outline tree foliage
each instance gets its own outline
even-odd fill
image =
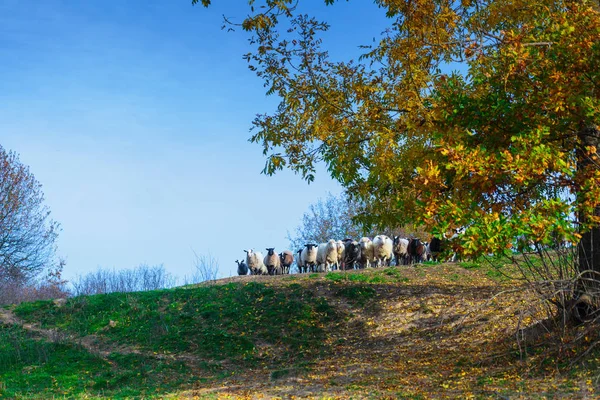
[[[54,258],[56,249],[55,244],[58,236],[59,224],[50,218],[50,210],[44,203],[44,196],[42,192],[41,185],[30,171],[28,167],[21,163],[16,153],[7,151],[0,145],[0,284],[27,283],[44,270],[50,270],[56,267]],[[63,268],[60,262],[57,272]]]
[[[341,183],[353,197],[370,207],[372,212],[361,216],[363,222],[392,226],[415,222],[440,235],[462,227],[465,233],[457,238],[460,250],[467,255],[512,254],[518,236],[542,245],[566,241],[579,246],[580,270],[600,268],[600,194],[600,171],[597,152],[600,145],[600,8],[598,1],[579,0],[377,0],[373,3],[386,10],[389,23],[374,46],[367,46],[360,60],[331,60],[322,36],[329,24],[297,11],[299,3],[286,0],[249,1],[250,13],[240,26],[251,34],[252,51],[245,56],[251,69],[264,81],[268,94],[276,94],[281,100],[275,112],[256,117],[251,141],[260,144],[267,158],[265,173],[270,174],[287,167],[312,181],[316,164],[324,160],[331,175]]]

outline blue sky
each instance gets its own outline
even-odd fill
[[[58,253],[66,259],[65,277],[69,279],[101,267],[110,268],[132,268],[141,263],[164,264],[168,271],[180,277],[192,274],[193,253],[210,254],[220,262],[220,276],[235,274],[234,260],[244,256],[243,249],[287,248],[286,231],[293,232],[310,204],[329,193],[339,194],[342,188],[322,170],[310,186],[298,176],[286,171],[271,178],[260,174],[265,162],[260,147],[247,141],[253,115],[272,111],[277,103],[276,97],[266,97],[262,83],[248,68],[241,55],[250,50],[245,33],[221,31],[223,14],[240,20],[247,13],[246,2],[217,1],[210,8],[192,7],[190,0],[167,1],[147,0],[88,2],[46,0],[42,2],[0,1],[0,145],[19,153],[41,183],[54,219],[62,224]],[[321,1],[306,1],[306,7],[324,17],[333,26],[326,38],[335,58],[352,58],[359,54],[358,44],[366,44],[383,29],[383,11],[372,4],[342,2],[326,8]]]

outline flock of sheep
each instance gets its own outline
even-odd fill
[[[250,249],[246,250],[246,260],[236,260],[238,267],[238,275],[274,275],[289,274],[292,265],[295,260],[299,273],[316,272],[326,272],[337,269],[341,270],[360,269],[373,267],[390,266],[393,258],[396,265],[405,265],[430,260],[436,260],[441,250],[441,240],[434,237],[429,243],[423,242],[416,238],[402,238],[395,236],[393,240],[385,235],[377,235],[372,241],[369,237],[364,237],[357,241],[351,239],[337,240],[332,239],[325,243],[317,244],[311,243],[305,244],[304,248],[297,251],[297,258],[291,251],[286,250],[281,253],[276,253],[274,248],[267,248],[267,255],[263,257],[262,253]]]

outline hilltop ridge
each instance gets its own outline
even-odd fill
[[[596,390],[590,378],[593,368],[579,368],[569,376],[561,375],[538,342],[543,339],[541,332],[530,338],[538,344],[518,343],[515,338],[519,329],[539,322],[530,292],[509,284],[494,270],[467,263],[394,267],[344,272],[266,277],[247,276],[227,278],[198,285],[158,291],[75,297],[63,302],[41,301],[1,310],[0,314],[0,393],[4,398],[34,399],[54,396],[72,398],[320,398],[482,398],[579,397],[592,396]]]

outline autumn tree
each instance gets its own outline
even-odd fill
[[[60,281],[60,272],[62,268],[63,262],[55,263],[56,240],[58,236],[59,224],[50,218],[50,210],[44,203],[44,197],[41,186],[27,166],[21,163],[17,154],[6,150],[0,145],[0,288],[17,285],[25,285],[44,271],[50,271],[51,275],[58,271]]]
[[[318,162],[325,162],[330,173],[359,201],[372,205],[372,213],[361,217],[363,222],[397,226],[415,221],[439,236],[462,227],[465,233],[455,238],[457,248],[467,255],[493,254],[512,255],[518,237],[542,249],[552,248],[552,243],[570,243],[576,251],[567,278],[572,284],[561,289],[566,295],[555,303],[560,307],[586,293],[597,299],[600,268],[600,171],[598,163],[600,108],[600,18],[598,1],[576,0],[375,0],[374,4],[385,9],[390,24],[381,27],[382,35],[371,47],[369,38],[364,38],[365,52],[359,60],[331,60],[322,34],[330,28],[327,23],[299,11],[303,3],[289,0],[251,0],[241,28],[250,34],[251,51],[244,56],[252,70],[264,81],[268,93],[281,99],[276,111],[256,117],[250,141],[260,144],[267,159],[264,173],[271,174],[285,167],[312,181]],[[207,7],[211,0],[202,0]]]

